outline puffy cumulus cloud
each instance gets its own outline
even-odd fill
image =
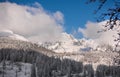
[[[78,29],[78,32],[82,32],[82,33],[85,38],[89,38],[93,39],[98,38],[101,36],[101,35],[102,34],[97,32],[100,31],[102,29],[101,26],[98,25],[98,23],[88,22],[87,23],[85,27],[85,29],[81,28]]]
[[[102,25],[105,25],[106,21],[98,23],[90,22],[87,23],[85,28],[83,29],[84,28],[80,28],[79,27],[78,32],[81,32],[85,38],[94,39],[97,43],[102,44],[100,45],[107,44],[111,45],[115,44],[115,41],[113,41],[117,38],[115,37],[118,37],[117,32],[117,30],[113,29],[115,30],[102,31],[104,32],[98,32],[100,31],[106,28]]]
[[[32,7],[21,5],[20,5],[13,3],[5,2],[7,3],[0,3],[0,30],[5,30],[3,29],[11,30],[16,33],[24,36],[30,40],[38,42],[51,41],[52,41],[60,37],[61,36],[61,32],[63,31],[63,14],[59,11],[58,11],[54,13],[50,13],[46,12],[43,8],[39,3],[35,3],[34,6],[36,7]]]
[[[110,30],[102,33],[101,32],[101,36],[100,37],[95,39],[95,41],[99,43],[101,45],[106,44],[113,45],[114,46],[116,42],[114,41],[116,38],[117,36],[118,38],[117,31]]]

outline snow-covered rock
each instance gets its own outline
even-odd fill
[[[71,35],[66,33],[62,33],[62,37],[58,40],[60,41],[51,42],[47,42],[40,45],[55,52],[58,54],[63,54],[62,59],[64,58],[71,59],[77,61],[83,62],[84,65],[88,64],[92,64],[94,69],[96,70],[97,66],[101,64],[108,65],[112,65],[113,63],[113,58],[118,54],[116,53],[111,52],[113,51],[113,46],[106,44],[100,44],[95,41],[97,40],[89,39],[84,39],[86,38],[81,39],[77,39],[75,38]]]
[[[48,53],[53,55],[53,53],[55,57],[58,57],[63,59],[64,58],[71,59],[77,61],[83,62],[83,64],[92,64],[95,70],[96,68],[99,64],[109,65],[107,64],[112,65],[114,56],[116,56],[116,53],[110,52],[108,52],[112,50],[110,50],[111,46],[107,45],[100,45],[95,41],[91,39],[84,39],[86,38],[81,39],[77,39],[75,38],[71,35],[66,33],[62,33],[61,39],[60,37],[58,40],[59,41],[49,42],[39,43],[39,45],[46,48],[52,51],[46,52],[45,51],[42,53],[48,54]],[[14,33],[11,31],[5,30],[7,31],[3,30],[5,31],[0,31],[0,37],[7,37],[17,40],[15,39],[20,40],[26,41],[24,40],[27,40],[23,37]],[[22,48],[26,47],[26,46],[24,46],[27,42],[25,42],[24,45],[23,44],[19,44],[18,42],[18,47]],[[31,44],[32,45],[28,44],[27,43],[27,47],[31,48],[30,47],[34,45],[34,44],[31,43]],[[8,47],[11,47],[11,43],[9,44],[10,46]],[[7,46],[6,44],[5,42],[5,46]],[[13,45],[13,46],[14,47],[16,44]],[[22,46],[19,46],[20,45]]]
[[[77,53],[81,51],[85,51],[82,49],[86,49],[85,48],[87,49],[90,48],[90,50],[95,49],[97,48],[98,44],[94,41],[93,40],[79,39],[74,38],[71,34],[63,33],[62,34],[61,38],[58,39],[60,40],[53,42],[47,42],[40,44],[42,46],[48,49],[52,50],[57,53]]]

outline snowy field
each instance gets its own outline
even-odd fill
[[[31,67],[32,65],[28,63],[23,63],[17,62],[19,63],[15,62],[17,63],[13,63],[6,61],[8,62],[1,62],[0,65],[0,77],[31,77]]]

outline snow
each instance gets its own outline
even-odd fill
[[[64,56],[62,56],[62,60],[64,58],[71,59],[77,61],[83,62],[84,65],[88,64],[92,64],[94,69],[95,71],[97,67],[97,66],[101,64],[106,65],[112,65],[113,63],[113,59],[117,54],[112,52],[112,50],[110,50],[110,46],[113,50],[114,47],[107,44],[100,44],[95,41],[96,40],[90,39],[84,39],[86,38],[81,39],[77,39],[75,38],[71,35],[66,33],[62,33],[62,37],[58,40],[60,41],[50,42],[48,42],[40,45],[55,52],[59,54],[60,52],[60,54],[64,54]],[[65,55],[66,54],[68,55]]]
[[[70,53],[74,51],[75,52],[79,49],[78,46],[74,47],[73,46],[74,41],[75,43],[75,39],[73,38],[74,37],[66,33],[62,33],[62,35],[60,39],[58,39],[60,40],[53,43],[49,44],[51,45],[45,46],[43,43],[43,46],[49,49],[55,51],[53,52],[60,53],[69,52]]]
[[[8,36],[11,37],[13,39],[14,39],[25,41],[29,41],[27,39],[22,36],[15,34],[12,36]]]
[[[75,38],[71,35],[66,33],[62,33],[61,39],[60,37],[58,41],[51,42],[39,43],[39,45],[44,47],[57,53],[57,54],[61,53],[59,54],[64,54],[64,55],[60,57],[70,59],[77,61],[83,62],[84,65],[88,64],[92,64],[94,69],[95,70],[97,66],[101,64],[108,65],[112,65],[113,61],[111,60],[115,57],[113,56],[116,56],[116,53],[110,52],[110,50],[108,50],[108,45],[101,44],[101,45],[94,40],[92,39],[84,39],[86,38],[81,39],[77,39]],[[0,37],[9,37],[15,39],[26,41],[27,41],[24,37],[14,33],[13,32],[8,30],[3,30],[5,31],[0,31]]]
[[[75,38],[71,35],[66,33],[62,33],[62,34],[61,38],[57,41],[53,42],[49,42],[41,44],[40,45],[48,49],[52,50],[57,53],[77,53],[81,51],[83,50],[81,49],[85,49],[86,47],[86,49],[91,48],[92,49],[96,49],[97,45],[98,47],[97,43],[94,42],[96,41],[91,40],[81,39],[79,40]]]
[[[93,69],[96,70],[97,66],[101,64],[102,65],[113,65],[113,59],[117,54],[118,53],[109,52],[105,52],[95,51],[91,51],[89,52],[82,52],[77,54],[73,54],[67,55],[62,56],[62,59],[69,59],[74,60],[78,62],[83,62],[83,65],[90,64],[94,65],[93,66]]]
[[[9,37],[16,40],[28,41],[26,38],[17,34],[16,34],[10,30],[1,30],[0,33],[0,37]]]
[[[9,30],[1,30],[0,33],[0,37],[5,37],[13,35],[13,32]]]
[[[0,73],[1,71],[0,77],[4,77],[2,76],[7,77],[31,77],[31,73],[32,69],[31,71],[32,64],[26,63],[16,62],[18,63],[12,63],[8,61],[5,61],[5,64],[4,62],[3,62],[0,63]],[[3,63],[4,63],[4,66],[3,65]],[[3,68],[3,67],[4,67],[4,70]]]

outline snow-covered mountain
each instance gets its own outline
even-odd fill
[[[82,38],[84,39],[77,39],[73,36],[70,34],[68,34],[64,32],[64,33],[61,34],[61,38],[60,38],[56,41],[49,42],[39,43],[39,45],[46,48],[47,49],[54,51],[56,53],[80,53],[82,51],[91,51],[98,50],[105,51],[107,48],[106,49],[107,45],[106,43],[106,45],[102,44],[101,45],[97,42],[95,41],[97,40],[87,39]],[[0,38],[9,38],[15,40],[28,41],[30,40],[28,40],[24,37],[20,35],[16,34],[9,30],[1,30],[0,33]]]
[[[75,52],[79,50],[79,45],[76,45],[75,47],[74,42],[75,42],[79,41],[73,37],[73,36],[66,33],[62,33],[62,37],[58,39],[60,40],[53,42],[46,42],[43,44],[41,45],[44,47],[54,51],[55,52],[60,53],[69,52],[70,53],[74,51]]]
[[[12,76],[23,77],[32,77],[36,75],[36,77],[56,77],[60,76],[69,77],[68,75],[71,75],[71,77],[75,77],[79,76],[82,77],[85,75],[85,71],[89,72],[89,74],[94,74],[91,70],[96,71],[94,70],[98,70],[100,71],[102,69],[98,69],[100,65],[106,65],[106,69],[108,65],[113,65],[113,58],[118,54],[111,52],[112,47],[107,45],[101,46],[94,41],[93,40],[81,39],[80,40],[76,39],[71,35],[66,33],[62,33],[62,37],[58,40],[60,41],[42,43],[42,44],[39,45],[35,43],[33,43],[29,41],[25,41],[21,39],[16,39],[16,37],[14,35],[15,39],[10,37],[13,36],[13,33],[8,31],[4,31],[6,32],[1,32],[0,43],[0,73],[1,71],[3,72],[0,76],[4,76],[3,75],[6,77]],[[72,71],[71,73],[67,73],[70,71]],[[100,66],[100,68],[105,68],[103,67],[102,67]],[[90,66],[88,65],[92,65],[92,67]]]
[[[60,37],[58,41],[50,42],[46,42],[39,45],[35,43],[33,43],[24,38],[24,37],[14,33],[13,32],[8,30],[3,30],[5,31],[0,31],[0,48],[7,48],[28,49],[36,50],[38,51],[42,49],[40,48],[43,47],[42,50],[45,50],[42,52],[43,51],[39,51],[44,54],[47,54],[47,56],[54,56],[52,55],[56,56],[54,57],[59,56],[60,59],[62,57],[70,59],[77,61],[81,61],[85,63],[93,62],[91,63],[95,64],[97,63],[97,64],[101,63],[103,64],[107,64],[107,60],[108,61],[111,61],[111,65],[112,63],[112,59],[115,55],[110,51],[113,49],[112,46],[108,45],[100,45],[95,41],[91,39],[87,40],[89,39],[78,39],[74,38],[71,34],[63,33],[62,34],[61,39]],[[106,55],[110,55],[113,57],[108,56],[104,56]],[[112,53],[108,53],[108,51],[110,52]],[[104,57],[103,59],[101,58]],[[106,61],[104,61],[105,59]]]
[[[87,51],[98,50],[102,50],[103,47],[101,48],[100,49],[101,45],[100,45],[95,41],[91,39],[83,39],[85,38],[81,39],[77,39],[75,38],[70,34],[64,33],[63,32],[61,37],[58,41],[52,42],[46,42],[41,44],[41,46],[42,46],[53,51],[57,53],[78,53],[82,51]]]
[[[114,48],[113,46],[106,44],[100,44],[95,41],[96,40],[88,39],[90,40],[86,39],[77,39],[75,38],[71,35],[66,33],[62,33],[62,37],[58,40],[60,41],[50,42],[46,42],[40,45],[48,49],[53,51],[54,52],[59,54],[63,54],[62,58],[63,57],[64,58],[71,59],[77,61],[82,61],[84,65],[85,64],[89,64],[89,63],[93,65],[94,69],[96,69],[99,64],[110,65],[114,64],[113,63],[113,59],[117,54],[112,52]]]

